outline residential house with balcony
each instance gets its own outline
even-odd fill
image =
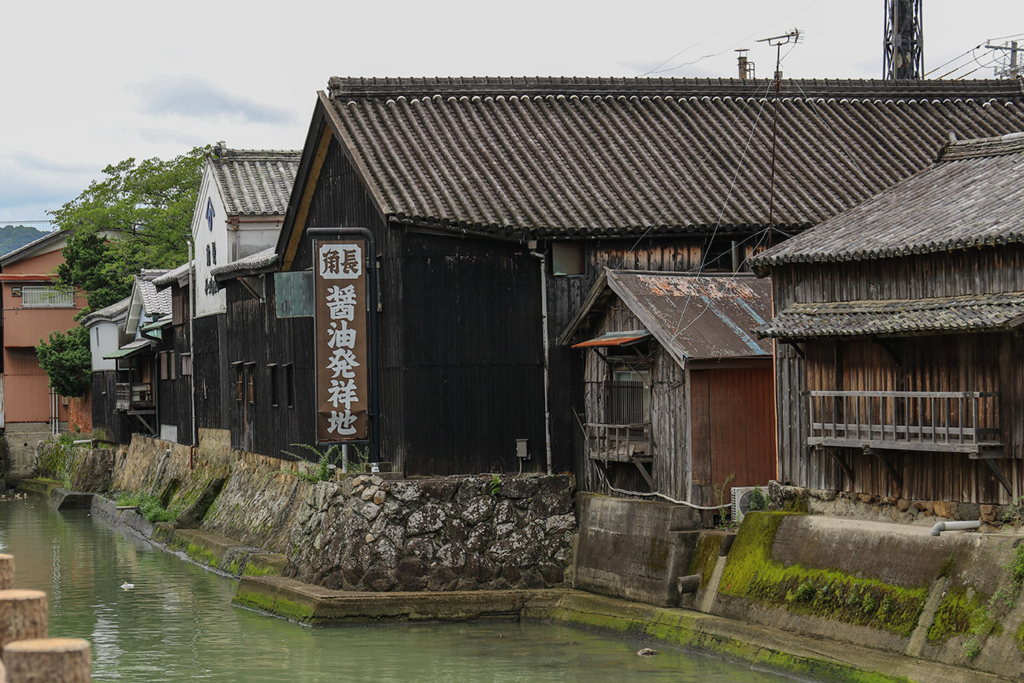
[[[801,486],[916,499],[1008,505],[1024,493],[1024,346],[1020,343],[1024,326],[1024,132],[995,137],[951,142],[940,151],[936,163],[847,211],[755,258],[757,272],[771,274],[777,316],[759,332],[777,341],[777,375],[779,480]]]
[[[3,428],[10,455],[9,469],[13,477],[26,474],[32,467],[37,443],[60,429],[68,420],[68,399],[58,396],[50,389],[47,375],[39,365],[35,347],[53,331],[63,332],[77,325],[74,318],[86,304],[85,295],[56,287],[51,275],[63,261],[62,249],[67,245],[66,233],[55,231],[0,258],[0,283],[2,287],[2,373],[0,377],[0,424]]]

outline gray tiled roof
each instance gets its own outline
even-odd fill
[[[883,300],[819,303],[799,303],[791,305],[768,324],[756,329],[761,336],[784,339],[926,333],[953,333],[1012,328],[1024,323],[1024,292],[1017,292],[912,300]]]
[[[324,107],[373,197],[389,220],[453,229],[491,232],[526,231],[539,236],[693,231],[750,232],[767,223],[773,110],[767,82],[685,79],[466,79],[331,79]],[[1024,101],[1020,84],[1000,82],[789,81],[780,100],[775,190],[775,225],[802,230],[832,217],[931,164],[952,129],[960,138],[999,135],[1024,129]]]
[[[218,280],[229,278],[234,275],[259,271],[270,267],[276,262],[277,258],[275,247],[270,247],[243,258],[211,269],[211,274]]]
[[[283,215],[286,211],[302,151],[254,150],[239,150],[216,147],[208,157],[213,167],[214,175],[229,216]]]
[[[167,287],[172,285],[183,279],[187,279],[190,263],[185,263],[153,279],[153,285],[159,289]]]
[[[115,303],[91,313],[80,320],[80,324],[85,327],[102,322],[119,322],[127,316],[128,309],[131,297],[129,296]]]
[[[154,280],[169,271],[161,270],[143,270],[141,275],[135,277],[135,286],[140,294],[144,311],[152,319],[172,313],[172,295],[170,289],[162,289],[158,290],[154,284]]]
[[[859,205],[760,255],[751,262],[759,269],[791,262],[844,261],[871,258],[882,258],[1024,241],[1024,133],[1014,133],[999,137],[954,142],[945,147],[935,164]]]

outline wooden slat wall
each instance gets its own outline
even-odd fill
[[[904,476],[903,497],[915,499],[1007,504],[1024,491],[1024,348],[1011,333],[981,333],[884,339],[900,360],[900,366],[881,344],[864,341],[813,341],[799,344],[806,353],[806,361],[789,344],[777,343],[776,388],[780,480],[807,487],[865,492],[877,495],[896,495],[896,489],[877,458],[848,451],[844,453],[853,466],[855,482],[848,482],[828,454],[807,449],[806,400],[799,394],[806,389],[942,391],[1000,391],[999,417],[1008,460],[999,461],[1014,487],[1012,495],[1000,486],[984,462],[969,460],[966,455],[895,453],[889,457]],[[1024,291],[1024,247],[1011,246],[838,264],[800,264],[772,269],[776,311],[781,311],[794,302],[848,301],[870,299],[910,299],[989,293]]]
[[[91,397],[93,430],[97,437],[116,443],[125,444],[131,443],[131,426],[126,418],[125,413],[115,410],[117,373],[112,371],[97,371],[92,373]]]

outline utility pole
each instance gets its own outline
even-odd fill
[[[773,119],[771,149],[771,169],[769,191],[769,211],[767,233],[767,247],[772,247],[772,239],[774,204],[774,185],[776,161],[776,151],[777,129],[779,116],[778,101],[781,85],[782,74],[781,69],[781,46],[793,43],[799,43],[804,36],[799,29],[795,28],[786,34],[758,40],[757,42],[765,42],[777,48],[777,57],[774,78]]]
[[[986,43],[985,47],[990,50],[994,50],[1002,52],[1009,52],[1009,65],[1001,68],[997,68],[995,71],[996,76],[1002,78],[1024,78],[1024,66],[1018,61],[1018,54],[1019,50],[1017,41],[1011,41],[1009,45],[1006,44],[999,46]]]
[[[889,80],[910,79],[922,79],[924,73],[923,54],[922,0],[885,0],[885,18],[883,48],[883,79]]]

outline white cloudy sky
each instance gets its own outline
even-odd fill
[[[106,165],[128,157],[171,157],[195,146],[221,140],[236,148],[298,148],[302,145],[317,90],[332,76],[570,75],[589,76],[639,76],[656,70],[659,76],[734,76],[736,47],[748,47],[761,77],[772,73],[774,50],[755,41],[798,26],[807,38],[788,54],[782,67],[789,78],[880,76],[884,0],[720,0],[716,2],[637,0],[631,2],[536,0],[501,3],[457,0],[360,2],[303,0],[193,1],[162,2],[57,0],[53,2],[3,2],[0,13],[4,29],[0,47],[0,224],[46,219],[46,212],[75,197]],[[969,52],[933,76],[963,65],[954,78],[991,61],[993,52],[973,46],[1018,34],[1024,46],[1024,3],[1019,0],[924,0],[925,70]],[[967,77],[991,77],[992,68],[981,68]]]

